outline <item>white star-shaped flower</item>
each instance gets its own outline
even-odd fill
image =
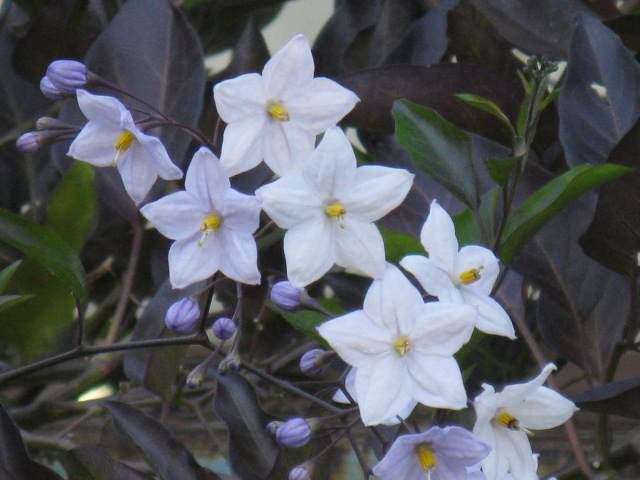
[[[144,133],[138,129],[130,113],[122,103],[114,97],[95,95],[80,89],[76,92],[79,106],[82,112],[89,121],[79,133],[69,148],[68,155],[74,158],[99,167],[117,166],[126,190],[137,205],[141,203],[159,176],[166,180],[180,179],[183,175],[182,170],[171,161],[165,148],[159,139]]]
[[[353,108],[359,100],[355,94],[329,79],[322,77],[314,78],[314,64],[307,39],[301,33],[291,40],[267,62],[261,75],[256,73],[247,74],[218,83],[214,88],[214,98],[219,115],[228,124],[224,132],[221,159],[223,165],[231,176],[250,169],[264,160],[271,169],[280,176],[298,169],[303,161],[312,153],[317,135],[336,123]]]
[[[412,400],[437,408],[461,409],[465,407],[467,398],[458,364],[452,355],[469,339],[477,311],[472,306],[438,302],[424,303],[421,294],[395,266],[388,264],[383,278],[373,282],[365,297],[363,309],[326,322],[317,329],[346,363],[356,368],[355,389],[361,416],[365,425],[377,425],[403,413]]]
[[[186,175],[185,190],[173,193],[143,207],[140,212],[165,236],[175,240],[169,251],[170,282],[174,288],[181,288],[209,277],[219,270],[229,278],[247,284],[260,284],[260,273],[257,267],[257,249],[253,234],[259,226],[260,204],[258,198],[240,193],[231,188],[228,176],[213,153],[203,147],[194,156]]]
[[[410,189],[414,175],[405,170],[379,166],[365,166],[358,168],[351,144],[339,127],[331,127],[325,134],[322,141],[314,152],[305,162],[301,172],[289,174],[257,190],[256,194],[263,202],[263,209],[276,224],[287,231],[284,240],[284,249],[287,266],[287,276],[292,286],[303,287],[318,279],[331,268],[334,263],[346,268],[375,278],[383,274],[385,258],[383,239],[377,228],[373,223],[400,204]]]
[[[558,426],[570,418],[577,409],[572,402],[553,390],[542,386],[552,371],[557,367],[550,362],[537,377],[526,383],[507,386],[497,394],[491,385],[482,384],[484,391],[473,400],[477,418],[473,431],[478,438],[492,447],[492,451],[482,463],[482,468],[487,480],[503,480],[509,472],[518,480],[539,480],[536,474],[537,463],[533,455],[527,435],[532,430],[548,429]]]
[[[511,339],[515,338],[515,332],[510,318],[502,306],[489,296],[500,271],[499,263],[492,251],[482,246],[470,245],[458,250],[458,244],[452,219],[442,207],[434,200],[431,205],[430,213],[422,229],[420,239],[429,257],[410,255],[403,258],[400,263],[403,268],[413,274],[427,292],[442,301],[474,305],[478,307],[477,328],[486,333],[505,336]]]

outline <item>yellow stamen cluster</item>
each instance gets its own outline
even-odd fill
[[[528,435],[531,436],[535,435],[529,430],[521,426],[517,418],[513,417],[511,414],[504,412],[497,416],[496,420],[498,424],[508,429],[517,431],[519,430],[524,432]]]
[[[420,444],[416,446],[416,453],[418,456],[422,469],[426,472],[430,472],[436,468],[437,463],[436,458],[433,452],[430,448],[430,444]]]
[[[403,338],[399,338],[394,344],[394,347],[399,356],[402,357],[411,350],[411,344],[409,339],[405,337],[401,337]]]
[[[285,122],[290,120],[290,116],[288,111],[280,102],[276,101],[271,101],[267,106],[267,112],[277,121],[281,122]]]
[[[345,207],[339,204],[333,204],[325,206],[325,213],[331,217],[337,218],[339,222],[340,228],[345,228],[345,224],[344,220],[347,213],[347,211]]]
[[[114,159],[113,165],[116,166],[120,155],[124,153],[128,150],[135,139],[135,137],[130,131],[126,131],[115,141],[114,148],[116,152],[116,155]]]
[[[203,243],[207,235],[213,232],[219,228],[222,224],[222,218],[217,215],[213,215],[204,219],[200,227],[202,234],[201,238],[198,242],[198,246],[202,246]]]
[[[463,284],[467,285],[475,282],[481,278],[480,271],[485,267],[481,266],[479,268],[475,269],[466,270],[460,274],[460,278]]]

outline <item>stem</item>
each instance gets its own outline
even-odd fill
[[[163,119],[159,121],[151,122],[144,125],[144,131],[148,130],[155,127],[164,126],[170,126],[182,129],[183,130],[196,140],[201,142],[207,146],[213,152],[214,145],[198,130],[173,120],[174,119]]]
[[[143,234],[143,228],[138,220],[132,225],[134,234],[129,262],[124,277],[123,286],[113,319],[106,338],[106,343],[110,344],[114,343],[118,335],[121,324],[131,291],[142,244]]]

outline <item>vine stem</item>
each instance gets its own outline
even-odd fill
[[[593,478],[593,472],[588,462],[580,444],[575,425],[571,418],[565,422],[564,426],[566,434],[579,467],[582,472],[589,478]],[[518,328],[540,368],[543,368],[548,363],[543,354],[541,349],[523,317],[513,311],[511,313]],[[553,377],[548,377],[547,382],[554,390],[559,391],[558,385]]]

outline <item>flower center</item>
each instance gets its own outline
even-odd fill
[[[420,444],[416,446],[416,453],[420,462],[422,469],[426,472],[430,472],[435,469],[437,463],[436,458],[433,452],[430,448],[430,444]]]
[[[201,238],[198,242],[198,246],[202,246],[203,243],[207,235],[213,232],[219,228],[222,224],[222,218],[217,215],[213,215],[204,219],[200,227],[202,234]]]
[[[528,436],[533,436],[533,432],[525,428],[520,425],[518,419],[514,417],[510,414],[506,412],[504,412],[499,415],[496,418],[497,423],[506,428],[516,431],[521,431],[525,432]]]
[[[114,147],[116,154],[113,164],[113,166],[116,166],[120,155],[125,153],[128,150],[135,139],[135,137],[130,131],[126,131],[115,141]]]
[[[401,337],[403,338],[399,338],[394,344],[394,347],[399,356],[402,357],[411,350],[411,344],[409,339],[405,337]]]
[[[270,101],[267,106],[267,112],[277,121],[282,122],[286,122],[290,120],[289,111],[283,106],[281,101]]]
[[[461,282],[466,285],[471,284],[475,282],[481,278],[480,271],[485,267],[481,266],[479,268],[475,268],[462,272],[460,275]]]
[[[346,209],[343,205],[337,204],[333,204],[325,206],[325,213],[329,216],[338,219],[340,228],[345,228],[345,224],[344,220],[347,213]]]

